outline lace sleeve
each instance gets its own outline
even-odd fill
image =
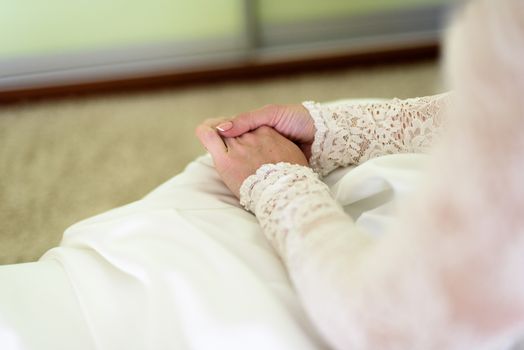
[[[326,106],[309,101],[303,103],[310,113],[317,129],[311,155],[310,164],[320,175],[325,175],[338,167],[358,164],[377,156],[388,154],[406,152],[424,152],[432,145],[441,128],[442,120],[442,112],[449,100],[449,93],[440,95],[403,100],[395,99],[386,102],[365,104],[345,104],[334,106]]]
[[[256,173],[245,180],[240,189],[240,203],[248,210],[256,214],[267,238],[276,250],[281,253],[281,257],[285,258],[287,232],[296,231],[302,232],[314,226],[316,222],[322,222],[324,217],[345,216],[343,210],[332,198],[328,188],[311,169],[303,166],[285,163],[263,165]],[[279,217],[274,213],[283,213],[285,207],[286,218]],[[301,198],[308,199],[302,202]]]
[[[513,246],[513,240],[498,241],[499,235],[490,235],[496,239],[488,244],[485,238],[478,239],[479,228],[475,219],[456,222],[449,218],[453,206],[460,202],[451,197],[448,191],[437,188],[420,203],[415,204],[400,221],[402,225],[378,239],[362,233],[332,197],[327,187],[313,170],[302,166],[280,163],[263,165],[256,173],[245,180],[240,189],[241,203],[247,209],[255,213],[267,238],[282,258],[299,297],[310,318],[328,343],[335,349],[483,349],[502,348],[485,346],[502,333],[498,325],[511,322],[513,315],[504,314],[515,309],[513,305],[524,305],[524,300],[515,279],[522,271],[515,257],[521,252]],[[496,252],[493,256],[485,256],[488,245]],[[484,184],[474,183],[473,188],[490,188]],[[453,180],[445,179],[441,185],[449,187]],[[457,230],[452,223],[467,225]],[[485,201],[475,201],[481,210]],[[493,223],[498,222],[499,215],[494,217]],[[508,271],[502,275],[495,271]],[[484,219],[491,217],[484,212]]]
[[[331,196],[328,188],[311,168],[284,163],[263,165],[256,173],[245,180],[240,189],[241,204],[247,209],[255,213],[267,238],[283,260],[299,295],[308,314],[328,343],[336,349],[376,349],[395,348],[390,336],[400,337],[404,349],[428,348],[408,346],[418,343],[415,339],[420,330],[415,324],[406,324],[412,315],[404,315],[398,319],[394,313],[417,309],[411,305],[416,305],[417,289],[403,300],[409,303],[407,307],[401,299],[395,298],[390,279],[382,279],[373,284],[366,275],[368,271],[372,276],[372,266],[363,266],[358,262],[366,256],[373,244],[370,236],[360,233],[353,222]],[[414,317],[427,329],[441,329],[440,324],[431,318]],[[425,287],[423,297],[434,298],[434,288]],[[374,257],[375,264],[386,268],[395,264],[383,265],[379,257]],[[399,284],[406,283],[405,275]]]

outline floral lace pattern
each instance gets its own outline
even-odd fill
[[[294,232],[305,232],[301,228],[309,227],[323,218],[343,211],[332,198],[328,188],[319,178],[317,174],[324,175],[338,167],[361,163],[376,156],[402,152],[421,152],[430,146],[441,124],[440,112],[449,98],[447,94],[404,100],[396,99],[382,103],[341,105],[336,107],[325,107],[313,102],[304,102],[304,106],[310,111],[317,129],[310,162],[311,168],[287,163],[269,164],[263,165],[256,173],[245,180],[240,189],[240,203],[248,210],[255,213],[268,239],[281,256],[285,257],[285,242],[287,234],[292,228]],[[307,197],[307,201],[295,200],[301,197]]]
[[[403,100],[395,99],[386,102],[363,104],[344,104],[336,106],[325,106],[309,101],[303,103],[310,113],[314,121],[317,130],[312,148],[312,155],[310,159],[310,166],[323,176],[339,167],[358,164],[375,157],[388,154],[407,152],[424,152],[432,145],[442,123],[442,111],[449,101],[449,94]]]
[[[338,206],[331,196],[327,185],[320,180],[318,175],[311,168],[282,162],[277,164],[266,164],[259,168],[256,173],[245,180],[240,189],[240,203],[248,210],[255,213],[267,238],[278,252],[285,258],[286,241],[287,233],[292,230],[296,232],[305,232],[305,228],[322,218],[335,213],[343,213],[342,207]],[[307,201],[300,201],[301,197],[307,198]]]
[[[342,105],[335,107],[324,106],[311,102],[304,102],[314,120],[317,129],[310,162],[312,168],[284,163],[264,165],[244,181],[240,189],[241,205],[255,214],[267,239],[275,249],[289,270],[292,279],[319,328],[324,330],[328,337],[342,344],[339,348],[364,348],[348,331],[369,332],[376,323],[363,321],[363,317],[375,314],[383,315],[381,288],[370,292],[362,286],[355,290],[346,286],[330,289],[322,289],[316,284],[351,283],[355,277],[350,274],[354,257],[367,250],[362,248],[370,243],[353,229],[350,240],[347,231],[352,221],[332,197],[328,187],[319,178],[340,166],[361,163],[370,158],[390,153],[423,151],[430,146],[441,123],[440,112],[447,99],[446,95],[401,101],[397,99],[379,104]],[[376,305],[375,311],[359,309],[361,305]],[[371,303],[364,301],[369,295],[379,298]],[[387,329],[394,331],[396,326],[389,324]],[[413,334],[424,334],[415,330]],[[383,344],[373,348],[383,348]],[[402,325],[411,329],[409,324]],[[376,283],[383,283],[379,278]]]
[[[478,177],[477,168],[462,164],[463,157],[449,157],[448,163],[442,163],[450,169],[461,168],[466,174],[462,177],[478,182],[468,187],[474,195],[463,196],[441,190],[454,183],[455,172],[443,174],[430,192],[425,193],[425,200],[414,203],[404,218],[400,218],[401,225],[378,245],[362,234],[333,198],[328,187],[318,178],[339,166],[361,163],[373,157],[390,153],[424,151],[431,145],[440,128],[442,111],[449,99],[447,95],[401,101],[397,99],[385,103],[331,107],[308,102],[303,103],[314,118],[317,129],[310,164],[315,169],[286,163],[266,164],[245,180],[240,189],[241,204],[257,216],[264,233],[284,262],[303,304],[311,319],[332,348],[340,349],[422,349],[437,348],[456,349],[501,348],[507,344],[509,333],[501,333],[483,325],[474,330],[479,313],[476,309],[459,310],[456,305],[461,296],[482,295],[478,306],[481,314],[490,315],[483,310],[487,307],[497,313],[503,300],[513,295],[514,304],[522,305],[521,287],[514,281],[521,265],[510,259],[500,259],[500,249],[506,249],[507,256],[521,256],[514,239],[501,240],[491,230],[506,222],[497,232],[512,232],[513,227],[519,227],[514,213],[491,217],[481,210],[483,219],[459,220],[465,228],[460,233],[470,235],[467,239],[457,234],[442,236],[446,231],[445,223],[455,230],[455,215],[449,222],[449,210],[442,210],[443,204],[469,208],[478,208],[477,188],[490,188],[491,177]],[[486,288],[486,279],[473,277],[478,275],[477,263],[487,257],[491,259],[485,266],[500,264],[500,271],[515,267],[514,273],[504,273],[503,288]],[[501,245],[492,256],[485,254],[486,238],[491,236]],[[476,165],[474,158],[485,159],[480,150],[471,147],[464,158]],[[460,142],[475,142],[475,128],[467,127]],[[489,281],[502,281],[496,273],[490,274]],[[449,151],[464,151],[453,143]],[[445,283],[447,276],[454,282],[451,288]],[[507,292],[508,285],[515,286],[513,294]],[[482,161],[488,174],[490,165]],[[482,251],[482,259],[470,259],[477,256]],[[509,200],[513,209],[517,200]],[[522,330],[515,328],[512,337]],[[487,330],[491,331],[490,338],[485,336]],[[465,202],[463,198],[470,198],[472,203]],[[458,283],[457,276],[461,276],[462,284]],[[473,271],[470,276],[463,271]],[[454,320],[467,320],[463,323]]]

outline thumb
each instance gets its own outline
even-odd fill
[[[225,137],[236,137],[265,125],[274,127],[275,123],[275,115],[270,108],[263,108],[255,111],[241,113],[229,121],[220,124],[216,127],[218,132]]]
[[[227,153],[227,148],[219,134],[212,128],[204,124],[200,124],[197,128],[195,132],[198,138],[202,144],[212,156],[215,159]]]

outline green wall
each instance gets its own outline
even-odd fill
[[[244,24],[243,0],[0,0],[0,58],[5,58],[87,50],[168,41],[188,42],[193,40],[206,39],[211,40],[224,37],[242,37]],[[377,10],[450,2],[450,0],[259,0],[258,12],[262,22],[266,24],[344,16],[350,14],[359,14]]]
[[[200,39],[239,35],[243,27],[242,0],[0,0],[0,57],[53,53],[166,41],[187,41]]]

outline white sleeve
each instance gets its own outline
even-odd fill
[[[330,345],[337,349],[385,349],[398,342],[402,349],[411,349],[414,344],[421,345],[414,338],[430,331],[444,331],[439,323],[442,316],[432,310],[427,310],[427,300],[416,300],[428,298],[437,303],[441,303],[435,292],[435,282],[430,279],[431,275],[424,272],[424,265],[421,261],[414,268],[397,259],[411,259],[410,254],[418,250],[403,248],[403,256],[398,256],[398,251],[392,246],[389,254],[378,247],[372,239],[358,230],[351,219],[333,199],[327,187],[310,168],[284,163],[263,165],[257,173],[246,180],[241,189],[241,203],[249,210],[255,213],[266,236],[283,260],[298,293],[308,314]],[[412,275],[418,275],[418,286],[412,286]],[[423,295],[418,295],[423,287]]]
[[[299,296],[309,316],[330,345],[337,349],[488,349],[513,318],[524,313],[524,298],[515,291],[522,290],[522,281],[514,281],[516,274],[522,275],[522,241],[519,250],[510,242],[497,242],[496,235],[477,237],[478,221],[466,214],[464,222],[457,222],[452,214],[465,208],[458,208],[460,197],[447,196],[440,186],[431,186],[434,190],[402,217],[401,224],[379,239],[374,239],[358,230],[352,220],[333,199],[327,187],[310,168],[284,163],[264,165],[241,186],[241,203],[256,215],[266,236],[280,255],[287,268]],[[496,255],[485,254],[490,244],[496,251]],[[498,221],[504,214],[498,213],[491,221]],[[489,209],[484,202],[476,209]]]
[[[437,95],[403,100],[397,99],[376,103],[354,104],[349,103],[330,106],[309,101],[302,103],[314,120],[316,131],[310,162],[311,167],[324,176],[336,168],[361,163],[374,157],[389,154],[407,152],[424,152],[433,144],[441,129],[443,112],[448,104],[450,98],[449,93]]]

